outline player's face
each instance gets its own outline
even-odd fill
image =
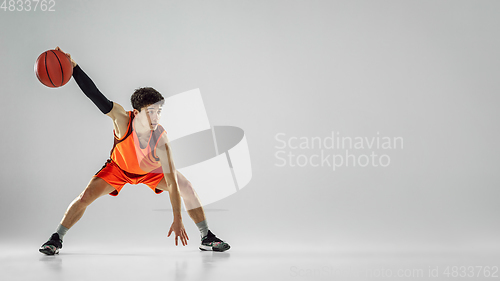
[[[162,109],[160,105],[158,104],[155,104],[142,108],[140,114],[139,112],[139,117],[142,119],[141,122],[144,126],[145,127],[149,127],[150,130],[156,130],[158,126],[161,115],[161,111]]]

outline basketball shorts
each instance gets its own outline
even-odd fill
[[[111,160],[108,160],[104,166],[94,175],[102,179],[115,188],[115,190],[109,194],[116,197],[126,183],[133,184],[137,184],[142,183],[146,185],[150,188],[157,194],[164,192],[156,188],[157,186],[164,177],[163,173],[149,173],[144,175],[140,175],[129,173],[123,170],[115,163]]]

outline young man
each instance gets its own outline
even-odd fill
[[[179,238],[183,246],[187,245],[188,236],[183,225],[181,214],[181,196],[184,201],[188,214],[198,227],[202,238],[200,250],[225,251],[231,248],[228,244],[218,238],[209,230],[203,209],[199,199],[191,184],[175,167],[171,154],[167,133],[159,123],[161,108],[164,102],[163,96],[152,88],[141,88],[136,90],[131,98],[133,110],[128,112],[120,105],[110,101],[101,93],[90,79],[70,56],[66,54],[73,64],[73,77],[86,96],[90,98],[101,111],[112,119],[114,128],[114,145],[112,149],[110,158],[91,180],[85,189],[69,206],[59,225],[48,241],[40,247],[39,252],[49,255],[57,254],[62,247],[63,236],[83,215],[87,207],[96,199],[107,194],[117,196],[126,183],[135,184],[144,183],[157,194],[168,190],[173,211],[173,222],[168,233],[168,237],[174,232],[176,246]],[[62,51],[58,46],[56,50]]]

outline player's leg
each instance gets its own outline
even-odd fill
[[[208,225],[202,204],[191,182],[182,174],[178,171],[176,171],[180,195],[183,200],[188,213],[199,229],[202,240],[200,248],[201,250],[224,251],[228,250],[231,246],[218,238],[209,230]],[[159,189],[169,191],[172,185],[167,184],[164,177],[157,187]]]
[[[40,247],[39,251],[45,254],[50,255],[57,254],[62,247],[62,240],[65,232],[73,226],[83,215],[87,207],[98,198],[114,191],[115,189],[105,181],[98,177],[93,177],[83,192],[74,200],[70,204],[66,212],[65,213],[56,233],[53,233],[50,239]]]
[[[189,215],[194,222],[196,224],[206,219],[205,216],[204,211],[199,198],[195,191],[192,187],[191,183],[186,180],[184,176],[180,177],[181,173],[178,173],[179,192],[182,199],[187,210]],[[164,177],[157,186],[156,188],[162,190],[170,192],[171,185],[167,184]]]
[[[71,202],[68,208],[61,221],[61,225],[69,229],[82,217],[87,207],[98,198],[102,196],[107,195],[116,189],[102,179],[98,177],[93,177],[84,191]]]
[[[196,224],[206,219],[204,211],[200,200],[190,181],[187,180],[184,175],[177,171],[177,179],[178,181],[180,194],[184,202],[189,215]]]

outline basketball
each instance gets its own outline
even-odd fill
[[[36,76],[41,83],[48,87],[55,88],[60,87],[64,85],[70,80],[72,76],[73,70],[72,64],[70,60],[63,52],[56,50],[49,50],[44,52],[40,55],[36,61],[34,68]]]

